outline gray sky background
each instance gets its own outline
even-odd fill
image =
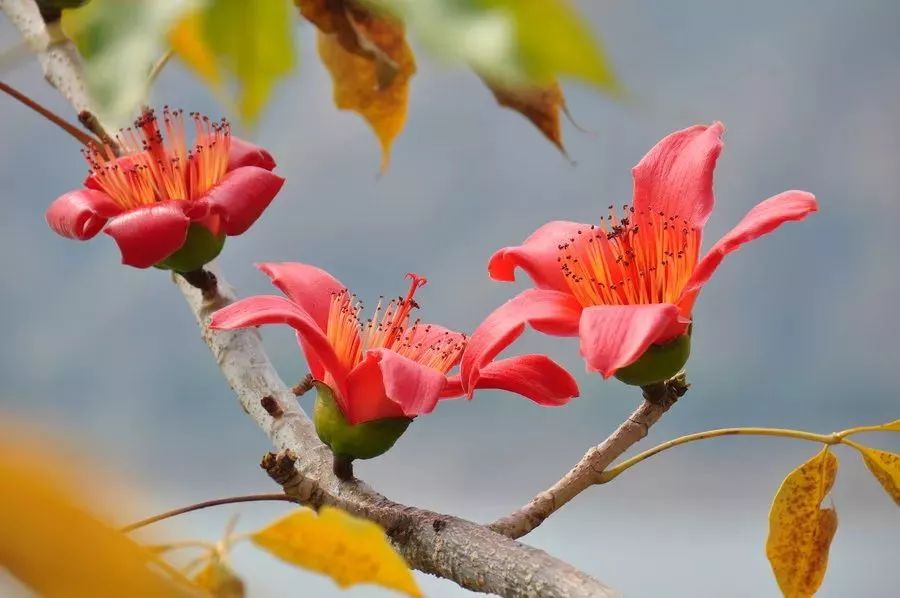
[[[900,4],[892,0],[723,2],[694,0],[667,3],[634,0],[579,3],[606,45],[634,103],[615,103],[577,84],[565,86],[571,112],[596,136],[565,129],[572,167],[518,115],[498,108],[475,75],[420,58],[406,130],[396,143],[391,171],[379,179],[377,143],[360,118],[332,107],[330,82],[315,54],[312,28],[300,25],[301,66],[282,87],[253,137],[274,153],[287,186],[249,234],[228,241],[220,263],[242,295],[269,293],[270,286],[252,262],[299,259],[328,269],[365,298],[402,291],[407,270],[429,276],[420,298],[424,317],[467,331],[519,287],[489,281],[485,261],[497,247],[517,243],[547,219],[597,220],[608,203],[626,203],[631,197],[630,169],[659,138],[677,128],[718,119],[727,124],[726,147],[717,169],[717,205],[706,234],[707,247],[757,202],[788,188],[806,189],[818,195],[822,212],[752,244],[729,258],[697,302],[690,394],[653,430],[649,444],[707,428],[743,425],[793,427],[822,432],[900,418],[900,326],[898,322],[900,227]],[[274,489],[256,465],[268,442],[240,410],[202,342],[181,298],[163,273],[122,268],[112,241],[103,235],[83,245],[59,238],[46,227],[42,213],[54,198],[77,185],[86,171],[76,143],[11,100],[0,100],[0,178],[5,214],[0,223],[0,270],[3,274],[0,357],[0,413],[60,434],[134,488],[142,499],[120,505],[122,520],[213,497]],[[782,477],[818,450],[811,444],[788,440],[725,438],[673,450],[582,496],[526,539],[635,597],[669,595],[757,597],[778,595],[764,552],[768,507]],[[512,395],[483,391],[472,403],[450,402],[416,423],[388,456],[358,465],[358,474],[394,499],[483,521],[506,513],[555,480],[627,415],[639,399],[637,390],[585,373],[574,342],[530,333],[516,351],[545,351],[569,366],[582,386],[582,398],[562,409],[542,409]],[[833,501],[841,518],[821,596],[889,597],[900,583],[897,509],[854,455],[844,450]],[[255,596],[339,594],[329,580],[280,565],[248,546],[236,551],[236,564]],[[156,531],[215,538],[229,515],[239,510],[246,530],[284,511],[281,506],[249,506],[190,515]],[[222,109],[176,64],[160,79],[153,100],[218,116]],[[306,373],[290,332],[267,328],[266,344],[286,381]],[[3,78],[63,114],[70,109],[42,80],[33,60]],[[428,596],[458,596],[464,592],[447,582],[419,575]],[[11,26],[0,22],[0,48],[17,42]],[[884,435],[864,440],[894,451],[900,439]],[[384,595],[360,588],[349,596]]]

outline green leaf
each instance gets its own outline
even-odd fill
[[[368,0],[373,4],[400,15],[406,22],[409,28],[433,53],[450,62],[464,62],[488,79],[509,85],[548,84],[557,76],[576,78],[595,85],[609,93],[619,93],[619,85],[601,46],[583,19],[567,0]]]
[[[238,110],[243,119],[251,123],[257,119],[270,97],[276,83],[293,69],[295,62],[292,32],[292,9],[287,0],[211,0],[202,14],[202,30],[205,39],[222,68],[233,76],[238,86]]]
[[[125,124],[135,116],[140,105],[145,102],[149,83],[148,77],[154,65],[165,52],[167,32],[183,13],[196,5],[196,0],[94,0],[79,8],[64,10],[62,20],[63,29],[75,43],[85,60],[86,80],[99,117],[107,124],[118,126]]]

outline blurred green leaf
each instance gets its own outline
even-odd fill
[[[619,92],[619,86],[603,49],[582,18],[568,0],[367,0],[370,4],[400,15],[408,26],[433,53],[450,62],[464,62],[488,79],[509,85],[548,84],[557,76],[576,78],[595,85],[610,93]]]
[[[202,29],[204,37],[223,70],[233,75],[239,88],[238,95],[238,109],[242,118],[248,122],[254,122],[269,99],[276,82],[290,72],[294,65],[292,6],[287,0],[210,0],[202,14]]]
[[[146,98],[148,87],[148,76],[155,63],[165,52],[167,32],[182,14],[196,5],[196,0],[94,0],[79,8],[63,11],[62,24],[68,36],[73,39],[85,60],[86,80],[99,116],[105,123],[119,126],[129,121]]]

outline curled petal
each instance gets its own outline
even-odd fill
[[[115,239],[122,254],[122,263],[139,268],[147,268],[163,260],[179,249],[185,242],[190,221],[184,214],[182,203],[173,201],[137,208],[121,214],[111,219],[104,231]]]
[[[81,240],[86,240],[92,238],[102,230],[109,218],[119,214],[121,210],[110,197],[103,192],[91,189],[80,189],[62,195],[51,204],[46,213],[46,220],[51,229],[61,236]]]
[[[352,425],[386,417],[396,417],[401,416],[412,417],[432,412],[446,383],[446,377],[439,371],[416,362],[388,349],[373,349],[368,351],[362,364],[356,367],[352,373],[354,380],[348,402],[348,410],[345,414]],[[373,383],[374,379],[371,372],[372,364],[377,364],[385,397],[401,409],[399,415],[377,398],[380,391]],[[362,380],[375,387],[359,398],[352,392],[363,386]],[[356,372],[361,368],[367,368],[363,375]]]
[[[268,170],[272,170],[276,167],[276,162],[268,151],[261,147],[239,138],[232,136],[230,140],[230,146],[228,158],[227,170],[231,171],[244,166],[255,166]]]
[[[283,292],[288,298],[307,312],[319,325],[322,330],[326,329],[332,295],[346,289],[344,285],[329,273],[317,267],[303,263],[289,262],[280,263],[263,263],[257,264],[258,268],[269,277],[273,284]]]
[[[582,307],[571,295],[558,291],[535,289],[525,291],[498,308],[481,323],[472,335],[463,354],[461,365],[461,376],[465,390],[470,399],[480,374],[480,370],[490,362],[502,351],[511,344],[524,332],[525,324],[529,324],[538,331],[548,334],[563,336],[574,336],[578,331],[578,322]]]
[[[491,362],[481,369],[476,387],[506,390],[523,396],[542,406],[562,406],[580,394],[577,383],[569,372],[545,355],[529,354]]]
[[[745,217],[730,231],[719,240],[699,262],[687,283],[679,301],[679,306],[684,314],[689,314],[697,295],[702,287],[711,277],[726,255],[738,249],[744,244],[772,231],[785,222],[802,220],[810,213],[817,211],[818,205],[814,195],[808,192],[792,190],[781,193],[762,202],[749,211]]]
[[[651,344],[664,341],[680,320],[678,309],[674,304],[656,304],[597,306],[585,308],[581,315],[579,327],[580,351],[586,362],[589,370],[598,372],[605,378],[612,376],[616,370],[632,363],[642,356]]]
[[[279,296],[254,296],[233,303],[215,312],[210,321],[209,328],[219,330],[232,330],[270,324],[286,324],[295,329],[307,355],[315,358],[316,362],[329,373],[335,381],[339,404],[347,395],[346,379],[348,372],[340,363],[332,347],[324,333],[310,315],[289,300]]]
[[[441,392],[440,398],[447,399],[458,398],[466,394],[462,384],[460,375],[456,375],[452,376],[448,376],[444,387]]]
[[[638,211],[662,211],[668,216],[686,220],[690,225],[700,228],[704,226],[714,205],[713,180],[714,168],[723,146],[721,138],[724,128],[721,123],[717,122],[709,126],[698,125],[670,134],[655,145],[633,169],[634,188],[633,207]]]
[[[207,201],[212,211],[221,215],[223,227],[227,235],[232,236],[242,234],[255,222],[272,201],[284,183],[283,178],[263,168],[252,166],[245,166],[229,172],[225,176],[217,185],[210,190],[203,200]]]
[[[565,291],[569,289],[558,260],[561,246],[577,236],[578,231],[590,229],[590,225],[567,221],[552,221],[541,226],[520,245],[499,249],[489,260],[488,271],[491,278],[498,281],[511,282],[515,280],[515,268],[520,267],[530,276],[538,288]]]

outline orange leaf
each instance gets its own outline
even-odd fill
[[[823,581],[827,565],[829,548],[837,527],[837,516],[834,509],[822,509],[820,505],[833,486],[838,466],[837,458],[825,447],[821,452],[792,472],[785,478],[774,499],[769,516],[769,534],[766,546],[766,552],[779,586],[786,598],[809,598],[815,593]]]
[[[543,86],[519,87],[511,87],[483,78],[499,104],[518,112],[531,121],[565,156],[566,152],[563,144],[560,123],[560,111],[565,107],[565,99],[557,80]]]
[[[415,57],[406,41],[402,23],[386,15],[376,15],[347,0],[296,0],[302,14],[319,29],[318,40],[319,55],[331,75],[333,82],[334,102],[339,109],[353,111],[359,114],[369,123],[379,140],[382,150],[381,171],[385,171],[388,167],[392,142],[402,130],[406,121],[409,92],[409,81],[416,71]]]

